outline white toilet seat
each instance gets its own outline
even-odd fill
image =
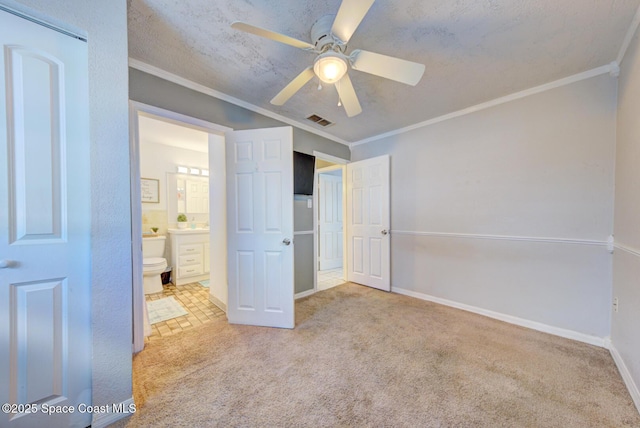
[[[166,267],[166,259],[162,258],[146,258],[144,259],[143,260],[143,269],[156,269],[162,267],[160,266]]]

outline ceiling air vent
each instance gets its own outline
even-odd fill
[[[312,116],[307,117],[307,119],[323,127],[325,127],[333,124],[333,123],[315,114],[311,115]]]

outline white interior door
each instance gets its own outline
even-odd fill
[[[229,288],[227,314],[229,322],[234,323],[289,328],[294,328],[293,237],[293,168],[292,127],[227,132],[226,136],[228,272]]]
[[[191,213],[209,213],[209,185],[207,179],[186,179],[186,193],[187,197],[186,206],[186,212]]]
[[[342,170],[337,170],[330,173],[319,173],[319,191],[320,195],[319,202],[319,226],[320,247],[319,270],[327,270],[342,267],[343,261],[343,240],[342,197]]]
[[[0,182],[0,401],[16,406],[0,413],[0,427],[47,427],[89,426],[92,413],[58,413],[48,416],[41,411],[43,405],[72,406],[91,403],[90,250],[90,196],[88,106],[88,68],[86,43],[5,12],[0,11]],[[36,402],[40,411],[28,413]]]
[[[390,209],[389,156],[386,155],[361,161],[349,163],[346,168],[347,210],[347,277],[349,281],[369,286],[390,292]]]

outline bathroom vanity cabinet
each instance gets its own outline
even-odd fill
[[[182,285],[187,283],[201,281],[209,278],[209,230],[201,229],[169,229],[171,252],[171,261],[173,269],[173,279],[175,285]]]

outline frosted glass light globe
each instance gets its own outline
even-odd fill
[[[341,79],[347,71],[347,66],[346,62],[343,58],[332,52],[328,52],[317,57],[317,58],[314,64],[314,72],[320,79],[322,81],[326,83],[335,83]]]

